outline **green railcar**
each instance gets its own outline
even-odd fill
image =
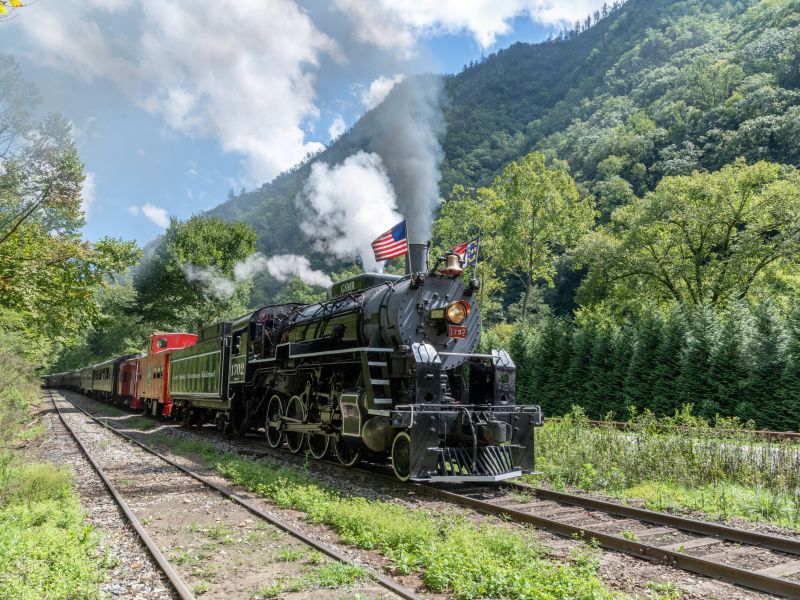
[[[230,322],[223,322],[201,330],[197,343],[192,346],[174,351],[170,358],[169,381],[169,393],[177,406],[197,408],[206,408],[226,410],[230,408],[227,377],[229,360],[230,330]]]

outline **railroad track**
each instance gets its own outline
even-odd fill
[[[289,524],[264,511],[247,499],[232,491],[175,462],[132,437],[111,427],[59,393],[60,398],[100,427],[133,444],[173,470],[170,486],[190,488],[189,483],[175,484],[178,479],[190,480],[193,485],[200,483],[207,491],[223,498],[225,502],[231,503],[286,533],[306,546],[324,554],[335,561],[354,566],[353,561],[335,549],[315,540]],[[132,494],[114,483],[115,477],[107,472],[69,423],[51,390],[47,390],[49,397],[62,423],[99,476],[159,567],[168,579],[182,600],[195,600],[195,596],[177,569],[161,549],[132,509],[125,497]],[[367,569],[371,578],[388,592],[406,600],[422,600],[421,596],[390,578],[371,569]]]
[[[800,598],[800,541],[788,538],[747,531],[698,520],[621,505],[596,499],[517,484],[490,488],[485,486],[457,490],[423,485],[414,486],[422,493],[485,513],[499,516],[512,521],[529,524],[563,536],[595,541],[602,547],[656,563],[666,565],[766,593],[792,598]]]
[[[509,520],[534,526],[565,537],[596,541],[601,547],[762,592],[800,600],[800,540],[739,529],[715,523],[624,505],[614,502],[507,481],[499,485],[486,485],[471,487],[400,482],[383,467],[347,469],[402,486],[409,486],[419,493]],[[275,455],[276,450],[247,437],[247,442],[261,448],[260,456]],[[346,469],[335,461],[328,461],[333,467]]]
[[[598,499],[510,482],[492,486],[436,486],[418,483],[403,484],[379,469],[359,468],[346,470],[414,489],[417,493],[463,506],[479,512],[534,526],[565,537],[596,541],[599,546],[655,563],[669,566],[762,592],[800,600],[800,540],[743,530],[708,522],[619,504]],[[287,452],[278,451],[251,438],[244,438],[246,443],[261,450],[242,452],[254,456],[274,456],[284,459],[291,457]],[[331,461],[331,467],[345,469],[337,462]]]

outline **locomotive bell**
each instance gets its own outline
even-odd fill
[[[441,274],[448,276],[458,276],[463,273],[463,269],[461,265],[461,261],[459,255],[452,253],[448,253],[445,257],[445,267],[441,270]]]

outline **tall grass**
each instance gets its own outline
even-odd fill
[[[33,409],[39,401],[39,386],[33,366],[21,353],[7,346],[2,310],[0,313],[0,600],[76,599],[100,598],[100,583],[103,578],[103,557],[98,556],[96,537],[91,527],[86,524],[84,512],[72,491],[72,481],[68,471],[50,464],[37,462],[28,450],[29,442],[44,433]]]
[[[658,508],[681,506],[729,516],[735,515],[800,526],[800,442],[766,439],[736,419],[719,419],[713,424],[692,414],[692,406],[685,406],[672,417],[656,420],[651,413],[633,414],[625,429],[620,431],[609,421],[599,426],[591,424],[581,409],[576,407],[564,418],[548,421],[540,431],[536,442],[537,466],[546,482],[558,487],[567,485],[625,495],[635,491]]]

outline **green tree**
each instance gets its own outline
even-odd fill
[[[719,336],[719,341],[714,350],[711,357],[711,367],[709,376],[714,388],[712,394],[712,405],[724,416],[736,416],[737,405],[742,402],[748,401],[745,397],[748,372],[745,356],[745,343],[748,337],[747,328],[748,312],[746,308],[738,305],[732,307],[722,315],[722,323]]]
[[[702,307],[691,311],[687,332],[686,346],[683,354],[681,372],[677,382],[677,394],[680,404],[691,404],[695,406],[699,414],[707,418],[712,418],[720,410],[713,400],[714,384],[710,377],[711,363],[711,358],[718,335],[718,324],[716,312],[708,307]]]
[[[40,123],[31,122],[31,110],[37,104],[36,90],[23,79],[14,59],[0,56],[0,211],[0,307],[19,313],[32,344],[40,338],[63,342],[91,323],[98,315],[94,295],[95,289],[109,284],[113,277],[137,261],[141,255],[134,243],[105,238],[93,244],[83,241],[81,235],[84,219],[81,204],[81,191],[84,179],[83,167],[74,145],[71,126],[62,116],[51,115]]]
[[[650,310],[645,310],[638,316],[635,331],[635,341],[624,384],[624,396],[626,406],[639,408],[652,407],[655,370],[658,366],[657,359],[657,350],[663,335],[663,324],[658,314]]]
[[[135,312],[144,322],[155,328],[198,328],[217,321],[237,316],[245,311],[252,283],[251,277],[242,277],[235,267],[242,264],[255,253],[256,235],[251,227],[243,223],[228,223],[218,218],[195,216],[183,223],[172,217],[168,230],[155,250],[152,257],[141,265],[134,278],[137,299]]]
[[[786,342],[776,306],[770,302],[764,302],[754,308],[754,335],[749,350],[751,356],[750,375],[747,382],[746,395],[736,412],[746,418],[752,418],[761,426],[771,429],[784,429],[797,415],[789,415],[781,400],[778,387],[786,367]]]
[[[595,212],[592,199],[581,199],[576,185],[564,167],[547,166],[543,154],[536,152],[506,166],[491,186],[497,203],[496,211],[489,215],[493,226],[485,230],[483,241],[486,251],[493,256],[495,265],[507,273],[522,277],[524,284],[522,317],[526,317],[533,287],[537,280],[543,280],[551,286],[556,270],[556,261],[561,253],[568,249],[594,224]]]
[[[614,330],[608,326],[595,326],[595,333],[589,363],[588,376],[583,386],[585,398],[581,404],[585,407],[586,413],[592,417],[604,417],[611,409],[611,404],[616,392],[613,388],[611,375],[613,368],[612,355],[614,348]]]
[[[580,299],[589,304],[607,299],[620,308],[646,301],[683,303],[692,306],[722,306],[734,301],[753,297],[759,291],[775,292],[779,285],[791,285],[800,265],[800,174],[795,168],[764,162],[750,165],[741,160],[716,172],[664,178],[652,193],[614,211],[610,224],[585,237],[579,252],[580,264],[589,265],[589,274],[581,287]]]
[[[786,413],[786,429],[793,431],[800,431],[800,306],[795,306],[791,312],[787,321],[786,334],[787,332],[786,361],[781,378],[780,393],[782,404]]]
[[[652,393],[651,408],[656,415],[672,415],[680,406],[677,388],[682,366],[682,358],[686,335],[686,314],[683,306],[676,306],[666,315],[662,336],[656,350],[656,364],[653,376],[654,381]]]

